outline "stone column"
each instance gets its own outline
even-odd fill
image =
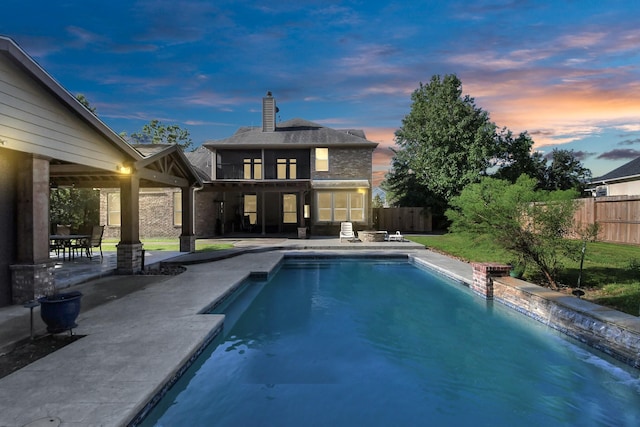
[[[473,273],[473,281],[470,287],[473,291],[487,299],[493,299],[493,282],[492,277],[503,277],[508,275],[511,268],[509,265],[494,263],[472,263]]]
[[[196,240],[195,231],[194,198],[194,189],[190,187],[185,187],[181,189],[182,195],[182,232],[180,238],[180,252],[195,252],[195,246]]]
[[[141,270],[142,266],[142,244],[139,239],[139,177],[133,174],[121,176],[120,186],[121,208],[121,240],[117,246],[117,273],[127,275],[135,274]]]
[[[17,190],[17,213],[16,224],[17,246],[17,264],[11,265],[12,279],[12,303],[18,304],[54,293],[55,287],[53,272],[54,262],[49,260],[49,159],[40,158],[35,156],[28,156],[23,160],[18,169]]]

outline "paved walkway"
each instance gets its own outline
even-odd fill
[[[75,333],[87,336],[0,380],[0,426],[22,426],[35,421],[52,426],[59,422],[61,426],[126,426],[164,386],[203,344],[208,341],[223,324],[224,315],[199,314],[209,305],[222,297],[239,284],[252,272],[270,272],[286,253],[302,251],[306,253],[330,251],[344,255],[354,254],[407,253],[424,263],[462,281],[471,281],[472,270],[468,264],[425,250],[423,246],[408,242],[363,243],[341,243],[336,239],[289,240],[285,239],[254,239],[235,242],[235,248],[230,250],[181,255],[171,260],[187,266],[187,271],[177,276],[106,276],[72,287],[83,292],[82,310]],[[0,330],[19,330],[26,339],[29,335],[29,310],[21,307],[0,308]],[[37,332],[43,331],[37,307],[34,312]],[[8,343],[0,333],[0,348]]]

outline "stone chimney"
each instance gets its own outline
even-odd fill
[[[276,105],[275,98],[273,98],[272,94],[269,90],[264,98],[263,96],[262,121],[262,132],[274,132],[276,128],[276,113],[279,111]]]

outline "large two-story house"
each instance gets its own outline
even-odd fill
[[[196,195],[196,234],[200,236],[224,235],[235,232],[251,232],[259,234],[309,232],[320,235],[337,235],[341,221],[351,221],[356,229],[371,228],[372,155],[377,143],[367,140],[363,131],[350,129],[338,130],[302,119],[293,119],[276,124],[277,111],[276,101],[269,91],[262,101],[262,127],[240,127],[233,136],[225,139],[206,142],[202,147],[187,156],[194,166],[204,172],[208,177]]]

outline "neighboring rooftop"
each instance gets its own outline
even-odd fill
[[[640,157],[639,157],[613,170],[602,176],[592,179],[591,184],[603,183],[606,181],[622,181],[640,177]]]

